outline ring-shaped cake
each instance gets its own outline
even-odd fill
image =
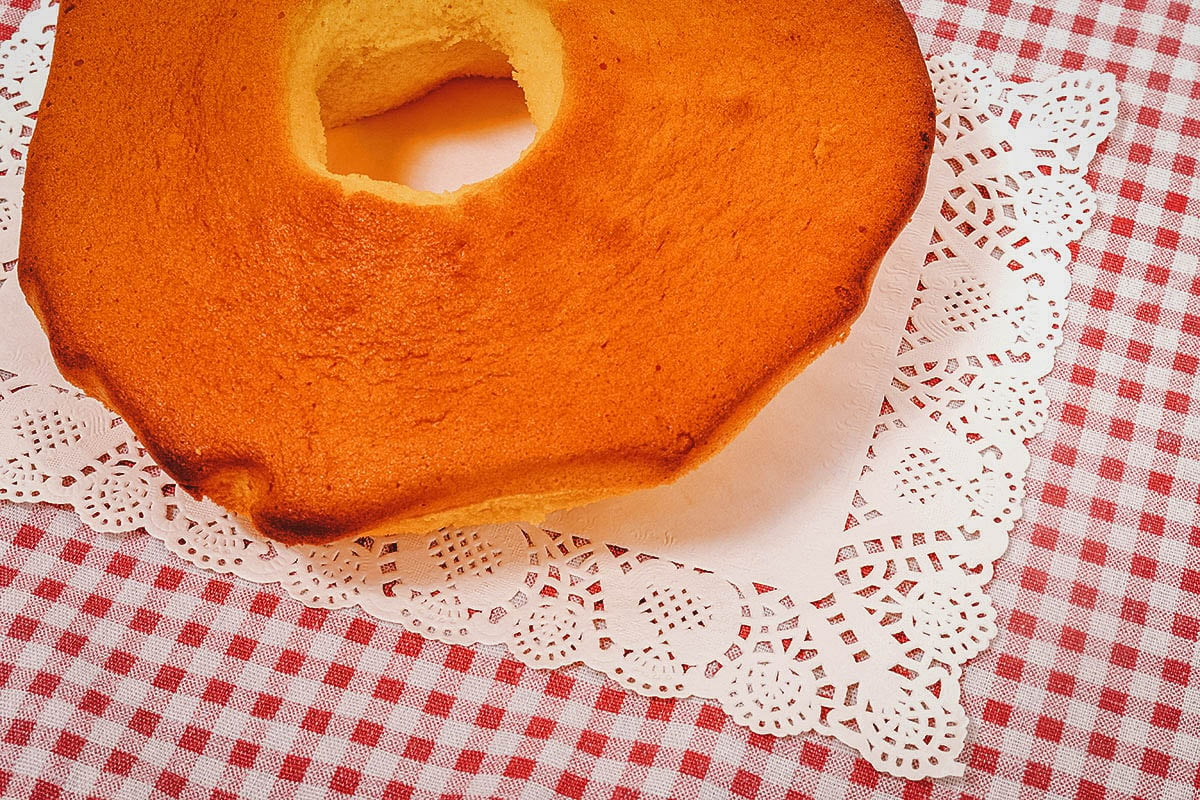
[[[381,528],[401,531],[539,517],[548,511],[670,481],[717,451],[798,371],[846,333],[865,303],[875,268],[919,201],[932,145],[934,108],[928,78],[912,29],[896,0],[853,0],[824,4],[745,0],[206,0],[64,0],[61,8],[54,61],[29,156],[19,276],[66,376],[119,412],[178,484],[249,517],[266,534],[288,541],[320,541]],[[444,195],[328,170],[324,157],[325,128],[395,107],[458,75],[511,75],[524,91],[538,136],[513,166],[493,178]]]

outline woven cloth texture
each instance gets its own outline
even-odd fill
[[[1000,636],[965,669],[964,696],[971,723],[965,777],[913,783],[878,774],[850,750],[816,734],[780,740],[738,728],[712,702],[654,700],[625,693],[587,668],[531,671],[490,647],[466,648],[428,641],[357,613],[306,610],[276,589],[200,572],[178,561],[147,536],[112,537],[89,531],[69,509],[0,503],[0,797],[195,798],[339,797],[406,798],[839,798],[1179,798],[1200,796],[1200,413],[1195,381],[1200,358],[1200,183],[1200,10],[1187,2],[1053,2],[904,0],[925,51],[979,57],[1003,77],[1038,80],[1065,70],[1093,69],[1114,73],[1122,99],[1117,126],[1091,166],[1099,210],[1076,252],[1065,340],[1046,385],[1051,401],[1047,428],[1034,442],[1024,512],[989,589],[999,610]],[[0,37],[11,34],[27,7],[18,2],[0,9]]]

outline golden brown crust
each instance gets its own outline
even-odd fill
[[[919,201],[932,144],[933,103],[926,72],[909,23],[895,0],[811,4],[757,0],[565,2],[549,6],[563,41],[565,91],[555,123],[516,165],[452,205],[404,206],[367,193],[350,194],[305,166],[292,150],[283,107],[288,16],[304,5],[298,0],[139,3],[132,0],[77,0],[62,6],[53,68],[30,154],[19,275],[67,376],[107,399],[179,484],[250,516],[265,533],[286,540],[319,541],[388,524],[401,530],[525,517],[674,479],[719,449],[793,375],[845,332],[863,307],[875,267]]]

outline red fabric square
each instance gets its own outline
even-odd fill
[[[247,661],[251,659],[258,644],[255,640],[245,636],[238,635],[234,635],[225,651],[227,655],[240,660]]]
[[[451,646],[443,663],[449,669],[455,670],[458,672],[465,672],[471,668],[471,664],[475,659],[475,655],[470,648],[457,644]]]
[[[973,744],[970,749],[970,756],[969,763],[972,768],[990,774],[995,774],[998,766],[1000,754],[998,750],[978,744]]]
[[[1146,512],[1142,514],[1139,520],[1139,530],[1158,536],[1164,535],[1165,520],[1163,517]]]
[[[245,768],[249,768],[253,767],[257,758],[260,749],[260,745],[247,741],[239,739],[234,744],[231,750],[229,758],[229,763],[235,766]]]
[[[1011,715],[1012,709],[1012,705],[999,701],[990,699],[985,702],[983,713],[983,719],[998,726],[1002,727],[1007,726]]]
[[[1119,381],[1118,386],[1118,396],[1135,401],[1140,401],[1144,391],[1144,386],[1134,381],[1124,379]]]
[[[1121,419],[1113,419],[1110,425],[1109,432],[1113,437],[1127,441],[1132,440],[1134,428],[1132,421]]]
[[[1151,716],[1151,724],[1157,727],[1174,731],[1178,730],[1181,723],[1182,714],[1181,709],[1161,703],[1156,703]]]
[[[1106,687],[1101,689],[1100,702],[1099,704],[1101,709],[1118,714],[1124,714],[1128,698],[1127,694],[1111,688]]]
[[[87,614],[101,618],[107,615],[113,605],[113,601],[108,598],[95,595],[90,595],[84,603],[81,610]]]
[[[1145,278],[1147,282],[1158,286],[1162,286],[1166,284],[1170,277],[1170,270],[1165,267],[1157,265],[1149,265],[1146,269]]]
[[[538,716],[532,717],[525,730],[525,735],[529,737],[541,739],[546,739],[550,737],[556,728],[556,722],[546,718]]]
[[[1020,681],[1024,666],[1024,662],[1013,656],[1005,653],[1000,655],[997,661],[996,674],[1001,677],[1014,681]]]
[[[63,582],[49,578],[45,578],[39,582],[33,591],[33,595],[49,600],[53,602],[58,600],[66,586]]]
[[[270,617],[276,610],[280,601],[280,597],[276,594],[272,594],[260,591],[256,592],[250,603],[249,610],[252,613],[262,616]]]
[[[411,737],[406,743],[403,753],[404,757],[414,761],[423,762],[427,761],[434,748],[434,742],[420,737]]]
[[[18,547],[31,550],[36,549],[45,533],[39,528],[31,525],[21,525],[12,540],[14,545]],[[82,563],[78,561],[76,563]]]
[[[1156,445],[1156,449],[1176,455],[1180,454],[1182,443],[1182,437],[1178,434],[1166,431],[1159,431],[1157,435]]]
[[[1152,749],[1148,749],[1143,752],[1143,756],[1141,762],[1141,770],[1145,773],[1163,778],[1167,776],[1170,766],[1171,758],[1165,753]]]
[[[495,673],[495,679],[504,683],[515,685],[519,683],[521,676],[524,672],[524,666],[519,662],[506,658],[501,661]]]
[[[1168,391],[1165,396],[1164,407],[1169,411],[1182,414],[1188,414],[1190,407],[1190,398],[1185,394],[1178,392]]]
[[[335,770],[332,778],[330,782],[330,788],[335,791],[344,794],[352,795],[357,793],[362,777],[362,773],[344,766],[338,766]]]
[[[773,752],[775,742],[777,741],[776,737],[766,734],[756,732],[752,732],[748,739],[748,744],[756,749],[768,752]]]
[[[38,621],[30,617],[22,615],[17,615],[13,620],[9,627],[7,634],[9,638],[27,642],[31,641],[35,632],[39,625]]]
[[[1180,585],[1182,589],[1191,593],[1200,593],[1200,571],[1185,569],[1182,573]]]
[[[602,710],[611,713],[620,713],[621,709],[623,705],[625,696],[624,692],[607,687],[600,688],[595,706],[598,710]]]
[[[1055,742],[1061,741],[1064,726],[1063,721],[1043,716],[1038,719],[1034,734],[1039,738]]]
[[[1021,585],[1026,589],[1040,594],[1045,592],[1048,580],[1048,574],[1041,570],[1031,567],[1027,567],[1022,571],[1021,578]]]
[[[1131,575],[1145,579],[1152,580],[1157,570],[1157,561],[1140,555],[1133,555],[1131,562]]]
[[[676,703],[675,698],[650,698],[646,718],[652,720],[666,721],[671,719]]]
[[[385,789],[381,800],[411,800],[415,789],[410,785],[400,783],[391,780]]]
[[[302,627],[312,630],[321,630],[328,615],[328,610],[323,608],[313,608],[305,606],[301,611],[297,624]]]
[[[578,750],[594,756],[598,756],[602,754],[608,741],[606,737],[597,732],[588,730],[584,730],[581,734],[576,746]]]
[[[221,705],[227,705],[231,698],[235,687],[230,683],[215,678],[210,680],[206,686],[202,695],[203,700]]]
[[[179,746],[184,749],[197,753],[203,753],[211,736],[211,732],[188,724],[185,729],[179,740]]]
[[[202,596],[206,601],[216,604],[224,604],[228,598],[232,590],[232,586],[228,581],[217,579],[209,579],[205,585]]]
[[[688,749],[684,754],[680,766],[680,771],[684,774],[700,779],[704,778],[708,771],[712,759],[708,756]]]
[[[1184,213],[1187,208],[1187,196],[1176,192],[1167,192],[1163,207],[1167,210],[1178,213]]]
[[[64,731],[59,736],[54,746],[54,753],[64,758],[74,760],[78,758],[86,742],[84,738],[68,731]]]
[[[370,747],[375,747],[379,742],[383,732],[383,725],[366,720],[360,720],[357,724],[351,736],[351,740],[357,743]]]
[[[809,741],[804,741],[801,746],[801,762],[812,769],[819,771],[824,770],[829,756],[829,748]]]
[[[561,796],[569,798],[573,800],[580,800],[587,786],[587,780],[581,776],[570,773],[564,773],[560,778],[556,787],[556,792]]]
[[[367,620],[359,618],[354,618],[349,624],[345,636],[347,640],[355,642],[359,644],[366,645],[370,644],[377,630],[377,625]]]
[[[697,726],[703,728],[714,731],[719,731],[724,728],[726,721],[726,716],[720,708],[707,703],[701,707],[696,722]]]
[[[14,745],[18,747],[23,747],[29,743],[29,734],[33,733],[33,720],[29,719],[14,719],[8,727],[8,731],[4,735],[4,741],[8,744]]]
[[[1082,652],[1086,646],[1087,638],[1086,633],[1077,629],[1068,627],[1064,628],[1059,640],[1060,647],[1075,652]]]
[[[658,749],[656,745],[644,742],[635,742],[632,747],[628,758],[629,762],[643,766],[650,766],[653,762]]]
[[[403,693],[404,684],[399,681],[385,677],[381,677],[378,682],[374,694],[375,697],[382,700],[393,703],[397,702]]]
[[[344,689],[348,687],[354,675],[354,671],[351,667],[337,663],[332,663],[327,670],[323,680],[325,684]]]
[[[179,587],[185,574],[180,569],[168,566],[160,567],[154,582],[154,587],[166,591],[174,591]]]
[[[730,789],[733,794],[746,798],[756,798],[762,781],[759,776],[747,771],[739,769],[736,773],[731,784]]]
[[[1084,560],[1099,565],[1104,565],[1107,558],[1107,547],[1104,543],[1088,539],[1084,541],[1081,548],[1080,557]]]
[[[424,646],[424,640],[421,636],[406,630],[401,632],[400,636],[396,643],[395,650],[399,654],[415,658],[420,655]]]
[[[1037,620],[1035,617],[1019,610],[1014,610],[1009,622],[1009,629],[1016,634],[1030,638],[1034,636],[1036,630]]]
[[[293,782],[299,782],[303,781],[306,773],[311,762],[311,759],[292,754],[287,754],[284,758],[279,773],[281,779]]]
[[[910,781],[905,784],[902,794],[902,800],[927,800],[931,797],[933,786],[933,780],[926,779],[918,782]]]
[[[264,694],[259,694],[250,712],[253,716],[268,720],[273,719],[278,712],[282,704],[282,698],[275,696]]]
[[[1200,619],[1179,613],[1177,613],[1173,619],[1172,628],[1172,633],[1177,637],[1193,641],[1200,640]]]
[[[146,737],[151,737],[156,729],[161,717],[160,715],[144,709],[137,709],[133,713],[128,723],[128,727],[138,733]]]
[[[1072,675],[1055,670],[1051,670],[1047,686],[1051,692],[1068,696],[1074,694],[1075,688],[1075,679]]]
[[[168,665],[163,665],[157,673],[153,681],[153,685],[157,688],[170,692],[174,692],[178,689],[186,674],[181,668],[175,667]]]
[[[60,557],[63,561],[77,565],[81,565],[91,549],[91,545],[78,539],[70,539],[65,543],[63,548],[60,552]],[[31,550],[34,545],[22,545],[21,540],[28,526],[22,526],[13,542],[18,546],[28,546]],[[40,540],[41,533],[39,529],[29,528],[29,530],[37,534]]]
[[[1125,620],[1140,625],[1145,624],[1148,605],[1143,601],[1127,597],[1122,600],[1121,618]]]
[[[465,750],[460,753],[454,768],[456,771],[473,774],[477,773],[484,760],[485,755],[482,751],[476,750]]]
[[[487,704],[483,704],[480,708],[476,716],[476,724],[481,727],[489,729],[498,729],[504,716],[504,710],[498,707]]]
[[[103,771],[111,774],[124,776],[129,775],[133,766],[136,762],[136,757],[127,752],[119,750],[114,750],[110,754],[103,768]]]
[[[565,699],[569,697],[575,682],[573,678],[559,672],[551,672],[547,679],[545,694]]]
[[[203,642],[209,631],[207,627],[195,622],[188,622],[183,625],[177,638],[177,641],[185,645],[193,647],[199,647]]]
[[[292,675],[298,674],[305,661],[304,655],[294,650],[284,649],[280,654],[276,662],[275,670],[283,674]]]
[[[448,717],[454,705],[455,701],[453,696],[441,692],[433,691],[430,694],[424,708],[425,713],[441,717]]]
[[[124,578],[128,578],[132,574],[136,561],[129,556],[123,553],[115,553],[111,558],[106,568],[106,572],[113,575]]]
[[[165,771],[159,775],[155,783],[155,787],[158,792],[176,798],[180,797],[187,784],[186,779],[179,775],[168,771]]]
[[[82,698],[79,706],[81,710],[98,716],[103,714],[111,702],[111,698],[93,690],[88,690]]]
[[[1057,463],[1069,466],[1074,466],[1077,459],[1077,450],[1064,444],[1059,443],[1054,445],[1051,454],[1051,459]]]
[[[1125,472],[1125,466],[1124,462],[1118,459],[1110,457],[1103,457],[1101,460],[1098,474],[1105,479],[1113,481],[1121,481]]]
[[[1169,659],[1165,659],[1162,675],[1165,681],[1183,686],[1188,686],[1191,673],[1191,666],[1187,663],[1179,660]]]
[[[119,650],[113,650],[105,661],[105,669],[115,674],[125,675],[129,673],[135,663],[135,659],[132,654]]]
[[[850,781],[855,784],[869,788],[875,788],[879,779],[879,774],[871,767],[870,763],[861,758],[854,758],[854,765],[850,777]]]
[[[1110,760],[1114,758],[1116,751],[1116,740],[1101,733],[1096,732],[1091,735],[1088,746],[1088,752],[1106,760]]]
[[[301,727],[306,730],[321,734],[325,733],[332,716],[331,711],[310,708],[306,713],[304,718],[301,723]]]
[[[59,800],[62,795],[62,788],[56,785],[39,779],[36,782],[30,794],[30,800]]]
[[[1030,762],[1026,767],[1023,778],[1024,783],[1037,789],[1045,791],[1049,787],[1052,773],[1049,767],[1043,764],[1035,762]]]

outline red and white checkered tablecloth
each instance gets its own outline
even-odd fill
[[[304,609],[275,590],[201,572],[180,563],[148,536],[116,538],[87,530],[74,513],[53,507],[0,504],[0,795],[17,798],[237,798],[355,796],[378,798],[836,798],[1195,798],[1200,792],[1200,403],[1196,385],[1200,353],[1200,6],[1166,0],[1088,0],[1034,5],[1013,0],[904,0],[926,51],[980,56],[1001,75],[1033,80],[1073,68],[1115,73],[1122,99],[1117,127],[1091,166],[1100,208],[1078,251],[1065,342],[1046,385],[1052,401],[1047,430],[1034,441],[1025,512],[989,589],[1000,611],[1001,634],[965,671],[964,692],[971,723],[964,778],[911,783],[878,774],[846,748],[818,736],[778,740],[734,726],[711,702],[652,700],[626,693],[590,670],[529,671],[494,648],[467,649],[424,640],[351,611],[331,613]],[[18,0],[0,11],[0,36],[12,33],[29,0]]]

